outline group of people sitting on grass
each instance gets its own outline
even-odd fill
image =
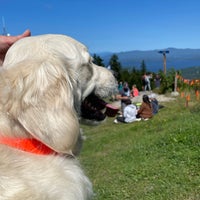
[[[122,89],[125,91],[120,93],[117,97],[118,100],[121,100],[121,115],[117,116],[117,117],[114,121],[114,123],[122,122],[126,123],[130,123],[136,121],[144,120],[145,121],[153,117],[158,111],[159,107],[158,102],[156,98],[155,94],[147,95],[143,95],[142,100],[142,102],[139,108],[137,108],[136,104],[135,106],[132,102],[129,95],[126,95],[127,88],[126,86]]]
[[[122,122],[126,123],[130,123],[135,121],[139,121],[143,120],[146,121],[151,118],[158,112],[159,107],[158,102],[156,98],[150,95],[143,95],[143,100],[141,105],[138,110],[137,107],[137,106],[132,103],[131,99],[128,98],[123,100],[123,102],[125,105],[125,107],[124,107],[121,115],[117,116],[117,117],[114,121],[114,123]]]
[[[81,115],[86,119],[88,119],[98,121],[102,121],[107,117],[105,116],[109,116],[111,117],[116,116],[118,110],[121,110],[121,112],[114,121],[114,123],[122,122],[126,123],[130,123],[136,121],[147,120],[153,117],[153,115],[157,113],[159,108],[158,102],[156,98],[155,94],[147,95],[143,95],[143,100],[141,104],[139,106],[132,103],[132,98],[139,95],[139,93],[135,85],[133,85],[132,90],[129,90],[128,85],[124,83],[124,87],[120,90],[118,95],[116,95],[116,99],[121,101],[121,109],[112,107],[112,105],[106,102],[98,97],[94,94],[92,94],[87,97],[86,97],[81,106]]]

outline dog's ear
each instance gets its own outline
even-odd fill
[[[7,69],[5,79],[9,85],[9,91],[7,97],[7,112],[16,120],[33,136],[58,152],[66,153],[70,153],[74,147],[78,138],[79,132],[79,127],[78,118],[74,109],[74,98],[73,93],[75,88],[72,87],[73,83],[73,70],[70,71],[70,66],[67,70],[63,67],[61,62],[56,63],[55,59],[52,63],[48,61],[42,62],[35,62],[29,60],[18,64],[14,67]]]

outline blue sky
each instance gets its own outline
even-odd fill
[[[3,25],[2,18],[3,16],[7,30],[12,35],[21,34],[25,29],[29,28],[33,35],[52,33],[65,34],[74,38],[85,44],[91,53],[110,52],[120,52],[134,50],[145,50],[164,49],[169,47],[182,48],[200,48],[200,0],[25,0],[0,0],[0,14],[1,18],[0,25],[1,31]]]

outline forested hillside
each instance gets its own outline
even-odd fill
[[[183,69],[181,69],[181,73],[184,78],[189,79],[200,79],[200,66],[196,67],[191,67]]]
[[[139,69],[142,62],[144,60],[148,71],[156,72],[163,69],[163,55],[157,50],[140,51],[134,50],[135,51],[123,52],[118,52],[114,53],[110,52],[108,53],[96,54],[98,55],[102,58],[105,65],[107,66],[112,55],[115,54],[118,56],[118,60],[121,64],[122,67],[126,68],[130,68],[134,67]],[[192,73],[196,73],[195,68],[199,66],[200,66],[200,49],[182,49],[172,48],[168,48],[166,49],[170,51],[169,52],[166,56],[166,61],[167,69],[173,68],[178,70],[192,67],[196,67],[189,73],[195,74]],[[189,75],[186,70],[186,75],[188,76]]]

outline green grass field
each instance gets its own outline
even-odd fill
[[[196,100],[189,102],[189,106],[185,108],[185,100],[178,97],[175,101],[162,103],[164,106],[154,118],[148,121],[142,121],[129,124],[113,124],[114,118],[109,118],[102,124],[98,126],[91,126],[81,125],[87,138],[84,142],[82,153],[79,158],[83,168],[92,182],[95,195],[94,200],[187,200],[200,200],[200,103]]]

